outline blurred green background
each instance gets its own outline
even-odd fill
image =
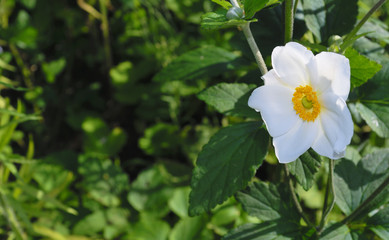
[[[207,0],[0,0],[0,214],[0,239],[114,239],[159,240],[219,239],[231,229],[243,223],[259,221],[248,216],[232,198],[209,213],[191,218],[187,212],[191,173],[197,156],[203,146],[220,127],[243,120],[238,117],[222,115],[201,101],[196,95],[207,87],[222,82],[260,84],[260,74],[242,33],[234,29],[208,31],[200,28],[200,15],[218,8],[215,4]],[[266,61],[270,64],[270,53],[275,46],[283,44],[283,9],[279,6],[261,11],[256,17],[260,21],[252,25],[253,32]],[[381,21],[379,25],[382,36],[362,39],[355,47],[380,63],[388,61],[385,41],[380,40],[389,34],[386,27],[388,9],[387,5],[374,16]],[[322,201],[324,177],[319,173],[318,184],[309,192],[300,191],[306,208],[313,213],[319,211]],[[256,176],[264,181],[278,179],[282,166],[277,165],[273,154],[269,154]],[[294,38],[309,41],[310,37],[303,19],[297,15]],[[360,133],[354,141],[361,142],[367,139],[375,144],[381,144],[383,140],[366,129],[361,124]],[[360,16],[368,11],[373,1],[359,1]]]

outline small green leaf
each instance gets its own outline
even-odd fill
[[[169,208],[167,203],[172,196],[172,189],[166,185],[166,179],[165,179],[157,165],[152,168],[146,170],[140,173],[137,178],[132,184],[129,192],[127,198],[129,202],[134,208],[140,212],[146,212],[154,216],[160,217],[164,216],[169,212]]]
[[[61,73],[66,65],[66,61],[65,58],[60,58],[60,59],[49,62],[46,62],[42,64],[42,69],[45,74],[47,82],[50,83],[54,83],[56,79],[57,75]]]
[[[213,136],[207,145],[205,145],[198,157],[197,163],[193,173],[191,185],[192,189],[190,196],[189,214],[193,216],[210,210],[217,205],[221,203],[238,191],[245,187],[255,174],[256,169],[260,166],[267,151],[269,139],[267,132],[262,128],[258,122],[247,122],[230,126],[222,129]]]
[[[360,114],[361,116],[372,129],[375,132],[381,137],[389,137],[389,106],[376,104],[372,103],[363,104],[358,102],[357,104],[356,102],[356,108]]]
[[[201,19],[202,19],[201,23],[201,27],[208,30],[225,28],[234,27],[245,24],[251,22],[255,22],[258,20],[254,19],[249,20],[239,19],[233,19],[229,20],[226,16],[227,12],[224,8],[220,10],[215,12],[209,12],[203,15],[202,15]]]
[[[186,188],[175,188],[171,199],[169,199],[168,204],[169,208],[177,215],[182,218],[188,217],[188,213],[189,199],[190,188],[188,187],[184,187]]]
[[[314,151],[310,149],[302,155],[295,161],[288,164],[287,163],[288,168],[290,171],[296,178],[299,184],[307,191],[311,188],[314,182],[314,177],[315,173],[319,170],[321,164],[321,160],[319,155]]]
[[[349,59],[351,71],[351,88],[354,88],[359,86],[366,82],[376,74],[382,67],[382,66],[374,61],[371,60],[364,56],[359,54],[356,50],[352,48],[348,48],[345,53],[345,56]]]
[[[165,82],[177,80],[183,81],[188,80],[197,79],[203,77],[210,77],[215,76],[243,65],[241,58],[237,55],[221,48],[213,46],[211,47],[204,47],[186,53],[182,55],[174,60],[154,77],[153,80],[157,82]]]
[[[333,224],[328,227],[326,227],[320,236],[320,240],[348,240],[355,239],[351,236],[350,229],[345,225],[341,225],[341,223],[335,223],[337,224]]]
[[[208,104],[214,107],[219,112],[226,115],[243,117],[260,118],[259,114],[254,110],[248,107],[248,99],[252,91],[256,86],[252,84],[253,85],[249,85],[242,83],[221,83],[214,86],[210,87],[203,91],[198,94],[198,98],[204,101]]]
[[[299,239],[302,237],[302,233],[300,225],[289,221],[286,219],[282,219],[284,220],[272,221],[265,222],[258,224],[246,224],[239,227],[233,230],[225,236],[224,235],[223,240],[281,240],[286,240]]]
[[[231,4],[231,3],[225,0],[211,0],[215,3],[218,4],[224,8],[228,10],[232,5]]]
[[[79,221],[74,227],[74,231],[73,229],[74,234],[85,235],[95,235],[99,232],[101,232],[107,223],[106,220],[105,215],[103,211],[96,211],[91,214],[86,216]]]
[[[288,221],[298,224],[300,218],[294,206],[287,188],[282,185],[267,184],[262,182],[255,182],[249,185],[248,189],[237,193],[237,200],[241,203],[244,210],[250,215],[262,220],[266,221],[270,221],[280,219],[288,219]]]
[[[196,217],[187,217],[182,219],[176,223],[171,232],[169,238],[169,240],[195,240],[200,239],[205,240],[209,239],[209,240],[213,239],[212,233],[206,227],[207,221],[204,216],[198,216]]]
[[[375,191],[380,184],[389,176],[389,149],[382,149],[366,156],[356,164],[353,161],[344,159],[336,163],[334,178],[335,184],[336,202],[339,207],[345,214],[349,214],[354,210]],[[373,209],[377,208],[388,200],[389,196],[389,188],[386,188],[358,215],[362,216]]]
[[[254,16],[256,12],[260,11],[262,9],[268,4],[269,0],[245,0],[244,5],[245,14],[248,19],[253,17]]]
[[[142,216],[141,220],[134,225],[131,230],[129,236],[124,238],[125,239],[144,240],[167,240],[170,231],[170,227],[168,223],[164,221],[150,217],[146,217]]]

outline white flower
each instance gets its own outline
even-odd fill
[[[340,54],[325,52],[320,53],[315,56],[303,46],[295,42],[291,42],[282,47],[276,47],[272,53],[272,61],[273,69],[263,76],[264,85],[254,90],[249,99],[248,105],[261,113],[262,117],[273,140],[276,155],[280,163],[287,163],[295,160],[311,147],[319,154],[332,159],[337,159],[344,156],[346,146],[350,143],[353,132],[353,122],[349,111],[345,102],[348,96],[350,88],[350,68],[348,59]]]

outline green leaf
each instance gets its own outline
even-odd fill
[[[219,112],[226,115],[243,117],[260,118],[259,114],[254,110],[248,107],[248,99],[252,91],[256,86],[252,84],[248,85],[243,83],[221,83],[214,86],[210,87],[203,91],[198,94],[198,98],[206,102],[207,104],[212,106]]]
[[[184,188],[175,188],[171,199],[169,199],[168,204],[169,208],[177,215],[182,218],[188,217],[189,197],[190,190],[189,186]]]
[[[211,0],[215,3],[218,4],[224,8],[228,10],[231,6],[232,7],[231,3],[225,0]]]
[[[123,238],[125,239],[144,240],[167,240],[170,231],[170,227],[169,224],[161,220],[152,218],[150,217],[144,217],[142,216],[141,220],[134,225],[128,237]]]
[[[172,189],[166,185],[166,180],[157,165],[152,168],[146,170],[140,173],[137,178],[132,184],[129,192],[127,198],[129,202],[134,208],[140,212],[146,212],[153,216],[162,217],[166,215],[169,211],[168,202],[172,195]]]
[[[107,223],[106,220],[105,215],[103,211],[96,211],[91,214],[86,216],[79,221],[74,227],[73,233],[75,234],[84,235],[92,235],[92,236],[99,232],[101,232]]]
[[[334,179],[335,183],[336,202],[339,207],[345,214],[349,214],[354,210],[375,191],[380,184],[389,176],[389,149],[382,149],[366,156],[356,164],[353,161],[344,159],[338,162],[335,166],[335,172]],[[387,188],[379,194],[359,215],[359,217],[384,203],[389,199],[389,188]]]
[[[230,19],[232,20],[227,19],[226,14],[227,14],[227,10],[223,9],[220,10],[215,12],[209,12],[201,16],[201,27],[208,30],[219,29],[224,28],[235,27],[251,22],[255,22],[258,20],[254,19],[249,20],[239,19]]]
[[[321,164],[321,160],[319,155],[314,151],[310,149],[302,155],[295,161],[288,164],[287,163],[288,168],[290,171],[296,178],[299,184],[307,191],[311,188],[314,182],[314,177],[315,173],[319,170]]]
[[[259,122],[247,122],[234,125],[224,128],[217,132],[203,148],[202,152],[199,154],[196,166],[193,173],[191,185],[192,189],[190,196],[189,214],[193,216],[209,210],[221,203],[238,191],[245,187],[254,175],[256,170],[261,164],[267,152],[269,138],[265,129],[261,128]]]
[[[333,224],[326,228],[324,230],[320,236],[320,240],[351,240],[356,239],[351,236],[350,229],[345,225],[341,225],[341,223],[335,223],[337,224]]]
[[[373,103],[389,105],[389,97],[387,89],[389,89],[389,81],[387,80],[389,75],[389,63],[386,63],[378,73],[374,75],[374,77],[365,84],[362,86],[356,89],[358,97],[361,101],[368,103]]]
[[[367,224],[370,229],[380,237],[383,239],[389,239],[389,205],[388,205],[383,209],[379,210],[379,212],[378,212],[367,220]]]
[[[248,189],[237,193],[237,200],[241,203],[244,210],[250,215],[258,218],[264,221],[270,221],[280,219],[287,219],[287,221],[293,222],[298,225],[300,217],[296,211],[287,188],[282,185],[267,184],[262,182],[255,182],[249,185]]]
[[[349,48],[345,51],[345,56],[349,59],[351,71],[351,88],[354,88],[359,86],[366,82],[374,76],[382,67],[382,66],[374,61],[371,60],[364,56],[359,54],[355,49]]]
[[[61,73],[66,65],[66,61],[65,58],[61,57],[63,58],[49,62],[46,62],[42,64],[42,69],[45,74],[46,79],[48,83],[54,83],[56,79],[57,75]]]
[[[195,240],[200,239],[205,240],[209,239],[209,240],[213,239],[212,231],[211,233],[206,227],[207,221],[204,216],[199,216],[195,217],[187,217],[182,219],[176,223],[170,234],[169,239],[170,240]]]
[[[358,13],[358,9],[357,0],[304,0],[303,5],[304,18],[308,28],[315,36],[320,42],[326,42],[330,36],[335,35],[339,35],[341,36],[349,32],[353,29]]]
[[[381,137],[389,137],[389,106],[376,104],[372,103],[363,104],[358,102],[357,104],[356,102],[356,108],[360,114],[361,116],[377,135]]]
[[[127,174],[125,174],[119,166],[112,164],[111,160],[107,159],[102,160],[98,158],[85,155],[81,155],[78,160],[79,164],[78,171],[83,177],[83,185],[89,193],[91,197],[102,204],[106,206],[117,206],[120,204],[120,200],[119,196],[122,192],[128,188],[129,181]]]
[[[300,239],[302,235],[302,232],[299,224],[292,223],[286,220],[279,220],[277,221],[271,221],[265,222],[258,224],[246,224],[239,227],[233,230],[225,236],[224,235],[223,240],[285,240]]]
[[[204,47],[186,53],[182,55],[174,60],[154,77],[153,80],[159,82],[164,82],[178,80],[182,81],[196,79],[203,77],[210,77],[218,75],[230,70],[235,69],[243,64],[242,59],[237,55],[221,48],[213,46],[211,47]]]
[[[268,4],[269,0],[245,0],[244,5],[244,7],[246,18],[252,18],[255,14],[257,12],[264,8],[264,7]]]

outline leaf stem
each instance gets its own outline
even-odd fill
[[[253,52],[254,56],[262,75],[265,75],[268,71],[265,63],[261,53],[257,45],[250,29],[250,23],[246,23],[246,24],[241,25],[241,27],[249,45],[252,52]]]
[[[362,19],[355,27],[345,38],[343,41],[342,45],[340,47],[344,52],[346,49],[352,42],[353,37],[356,35],[359,30],[372,14],[386,2],[386,0],[379,0],[366,14]]]
[[[374,192],[361,204],[349,215],[344,219],[343,219],[341,223],[343,224],[347,224],[357,217],[360,212],[372,201],[389,185],[389,175]]]
[[[325,194],[325,198],[323,206],[322,215],[322,217],[319,225],[317,229],[318,234],[320,234],[323,229],[325,222],[329,214],[332,210],[334,206],[336,197],[334,189],[333,173],[334,171],[334,164],[332,159],[329,159],[329,173],[326,191]],[[332,195],[332,200],[328,208],[327,209],[327,205],[329,193],[330,191]]]
[[[294,11],[293,0],[285,0],[285,34],[284,39],[285,43],[286,43],[292,40],[293,34],[294,15]]]
[[[293,182],[290,176],[290,174],[288,168],[286,164],[284,164],[285,170],[286,175],[289,187],[290,192],[295,206],[297,210],[301,217],[302,217],[309,227],[314,228],[316,228],[315,227],[308,218],[303,211],[303,210],[299,202],[295,193],[295,189],[293,185]]]

